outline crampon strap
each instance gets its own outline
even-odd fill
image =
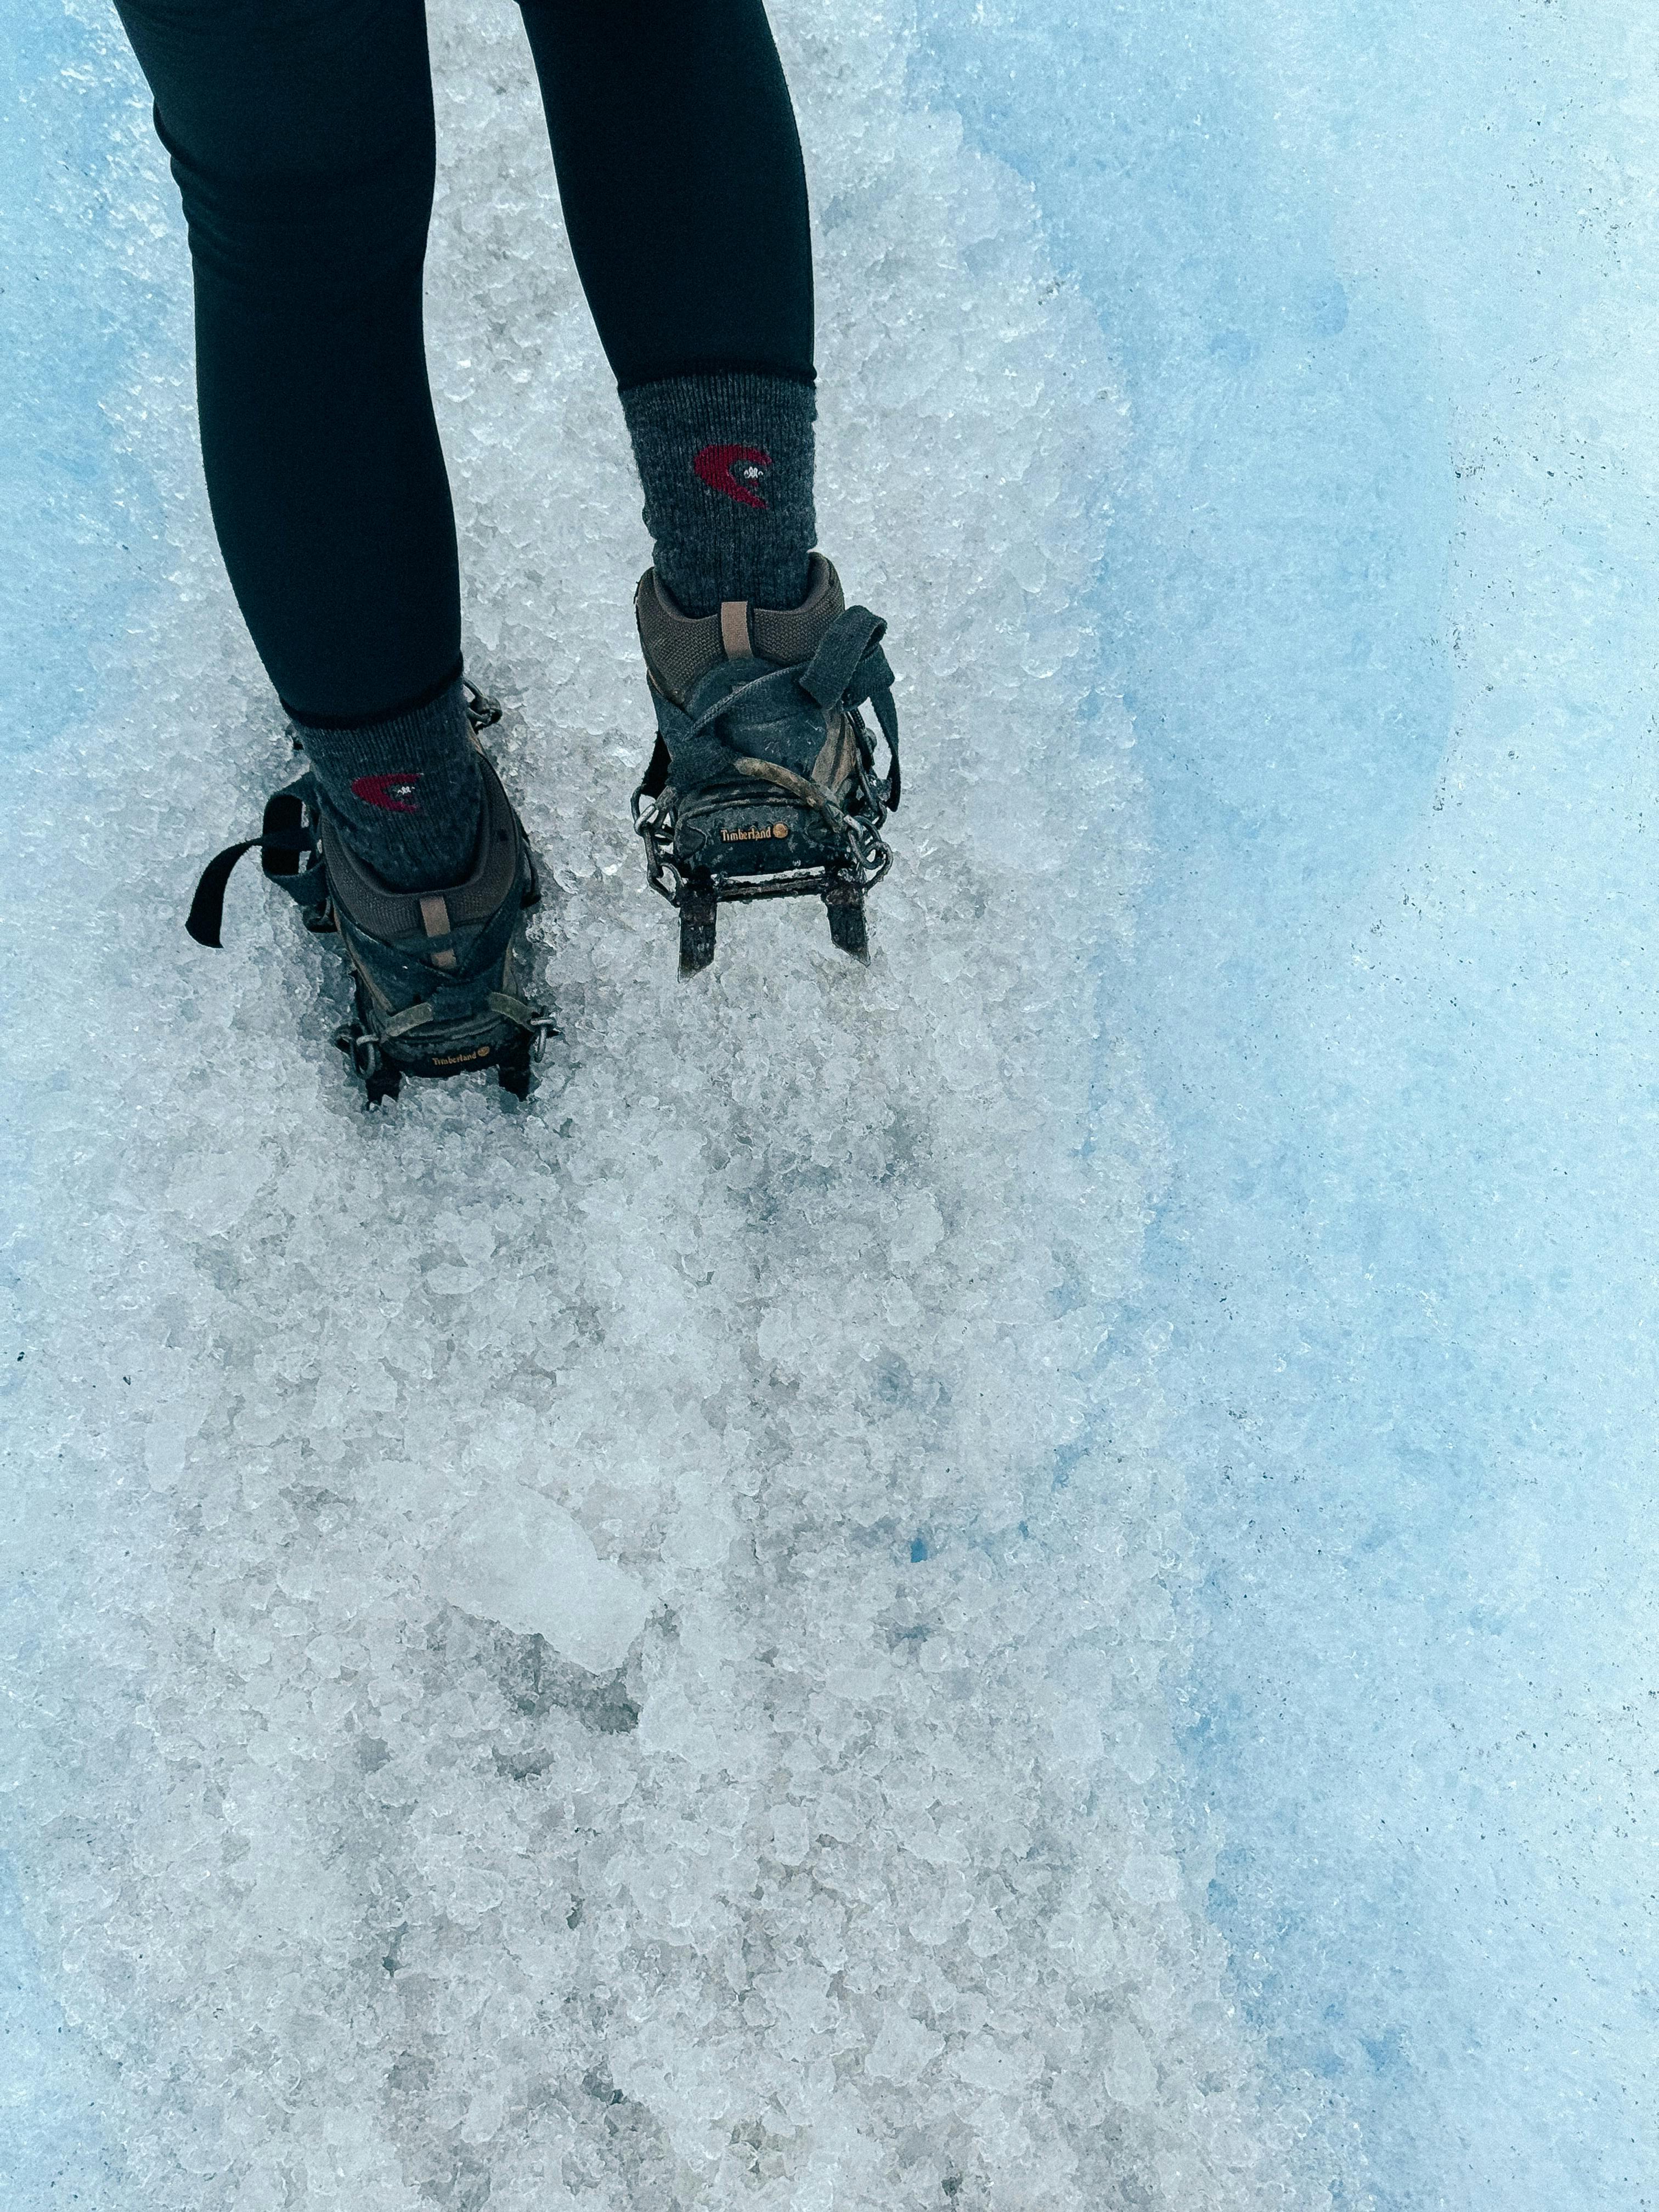
[[[285,890],[303,907],[319,904],[325,892],[325,877],[319,863],[301,870],[301,857],[319,851],[318,837],[305,823],[305,787],[303,783],[276,792],[266,803],[260,836],[235,844],[217,854],[207,866],[198,880],[185,927],[196,942],[211,949],[221,949],[224,898],[231,872],[246,853],[258,848],[265,876]]]
[[[812,658],[797,677],[800,688],[825,709],[840,703],[854,707],[871,702],[890,753],[886,804],[890,811],[897,811],[901,793],[897,714],[892,695],[893,673],[880,645],[887,624],[866,608],[858,605],[845,610],[829,628]]]
[[[670,720],[678,746],[684,747],[742,702],[763,690],[797,685],[823,709],[872,703],[890,753],[890,765],[885,802],[889,811],[897,811],[901,795],[897,714],[892,694],[893,673],[880,645],[886,623],[862,605],[847,608],[829,627],[812,657],[804,667],[783,666],[735,687],[693,720],[658,697],[659,715]],[[655,799],[665,787],[672,764],[670,744],[659,732],[637,795]]]
[[[663,737],[659,733],[654,739],[653,751],[635,797],[642,796],[653,799],[659,797],[665,786],[672,763],[670,752]]]

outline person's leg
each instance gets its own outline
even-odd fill
[[[547,114],[568,234],[600,337],[617,380],[641,480],[654,559],[635,592],[635,613],[659,730],[634,805],[652,882],[679,911],[681,971],[694,974],[713,959],[720,902],[805,894],[823,897],[834,943],[859,957],[868,954],[862,900],[891,860],[878,833],[899,797],[896,718],[880,618],[846,602],[835,568],[815,550],[813,297],[807,191],[793,106],[761,0],[520,0]],[[884,790],[874,781],[875,746],[858,712],[868,702],[890,749]]]
[[[788,608],[803,598],[813,541],[813,297],[806,185],[790,98],[761,0],[522,0],[523,12],[542,89],[568,234],[601,340],[617,380],[642,483],[658,574],[686,612],[706,616],[728,599]]]
[[[325,799],[355,852],[399,889],[453,884],[468,872],[479,817],[480,787],[461,695],[458,569],[449,491],[427,383],[422,331],[422,271],[434,169],[431,91],[422,0],[116,0],[128,34],[156,98],[156,123],[182,193],[194,266],[198,390],[204,462],[215,522],[233,586],[262,660],[301,732]]]

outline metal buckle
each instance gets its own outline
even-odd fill
[[[356,1073],[366,1079],[376,1073],[381,1063],[382,1056],[377,1040],[357,1022],[337,1032],[333,1041],[337,1047],[350,1059]]]
[[[499,703],[464,676],[462,681],[466,711],[471,729],[475,733],[500,721],[502,711]]]
[[[633,793],[630,803],[635,830],[645,844],[648,885],[676,908],[679,903],[681,879],[672,853],[674,826],[672,809],[664,808],[658,799],[647,797],[643,782]],[[665,879],[665,875],[673,876],[672,888]]]

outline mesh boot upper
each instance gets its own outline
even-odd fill
[[[678,706],[684,707],[696,682],[723,660],[744,656],[727,648],[745,635],[749,656],[785,666],[807,661],[830,626],[845,609],[844,593],[832,562],[817,551],[811,557],[808,591],[799,607],[784,610],[762,608],[747,602],[729,602],[720,612],[702,617],[686,616],[677,605],[653,568],[641,577],[635,596],[636,623],[648,673],[656,688]]]

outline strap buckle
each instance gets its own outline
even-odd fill
[[[366,1081],[374,1076],[380,1068],[383,1058],[377,1039],[359,1022],[354,1021],[350,1025],[336,1032],[333,1040],[336,1046],[350,1060],[355,1072]]]

